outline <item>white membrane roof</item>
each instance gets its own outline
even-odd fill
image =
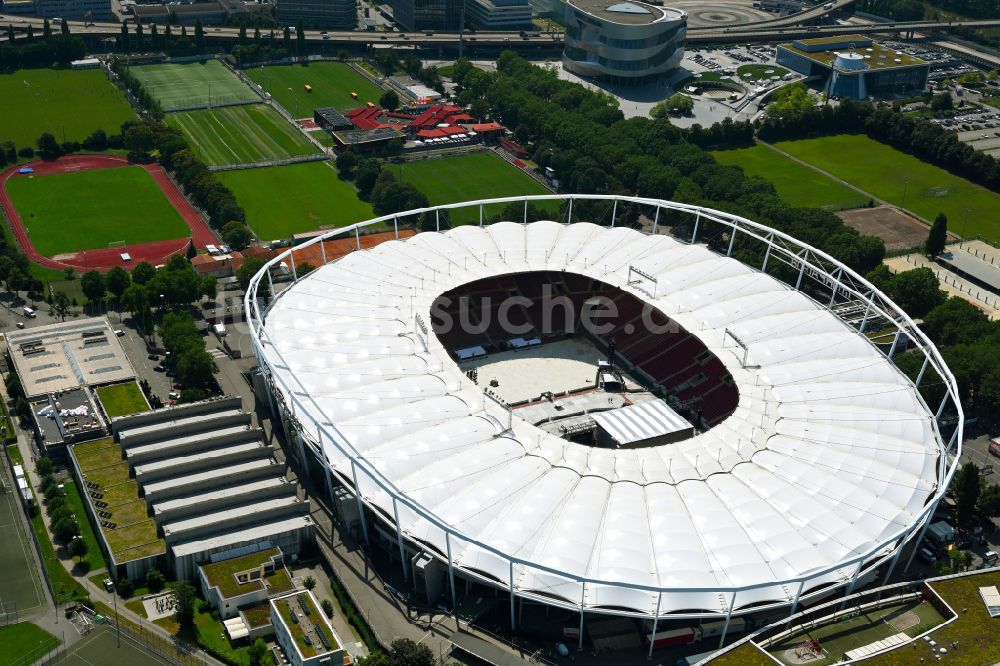
[[[509,562],[489,548],[515,559],[512,582],[519,593],[543,595],[568,604],[653,614],[659,593],[628,586],[669,588],[658,601],[661,614],[685,610],[726,612],[730,588],[740,588],[736,608],[764,602],[790,603],[799,585],[781,583],[809,576],[805,589],[850,580],[857,568],[842,563],[877,548],[876,556],[891,552],[894,543],[879,544],[913,524],[935,489],[939,442],[931,416],[908,380],[863,337],[810,298],[735,260],[664,236],[648,236],[631,229],[539,222],[462,228],[387,242],[319,268],[283,292],[267,314],[264,359],[283,384],[293,387],[296,417],[334,469],[350,480],[352,457],[358,460],[360,491],[365,500],[393,518],[393,492],[452,528],[451,556],[458,567],[509,585]],[[415,313],[428,325],[433,299],[452,288],[492,275],[541,270],[572,272],[598,279],[650,303],[694,335],[727,366],[741,395],[735,413],[712,429],[682,442],[649,448],[608,450],[571,443],[515,418],[509,431],[505,415],[460,371],[432,332],[425,344]],[[399,501],[397,518],[405,535],[445,554],[445,531]],[[657,278],[656,299],[628,282],[630,265]],[[317,433],[316,422],[335,426],[350,457]],[[746,369],[741,364],[742,352],[724,332],[727,328],[749,347]],[[536,564],[593,581],[586,584],[532,567]],[[363,470],[376,468],[390,483],[376,484]]]

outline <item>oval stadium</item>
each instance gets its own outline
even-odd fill
[[[521,622],[524,605],[570,612],[582,631],[585,617],[632,616],[648,642],[679,620],[719,623],[723,637],[735,618],[787,614],[803,604],[884,580],[903,567],[956,469],[963,423],[955,381],[933,346],[902,311],[846,265],[775,230],[723,212],[659,200],[591,195],[552,196],[461,203],[387,216],[327,233],[280,255],[253,279],[245,302],[270,408],[282,418],[292,451],[325,486],[339,515],[374,550],[393,560],[419,596],[454,609],[462,597],[490,597],[513,628]],[[905,349],[922,351],[924,362],[913,380],[891,361]],[[338,239],[358,249],[327,258],[329,241]],[[487,224],[484,212],[504,206],[510,220]],[[460,213],[473,220],[480,222],[434,232]],[[322,257],[314,271],[299,274],[306,253]],[[390,239],[362,250],[373,230]],[[401,233],[414,225],[431,231]]]

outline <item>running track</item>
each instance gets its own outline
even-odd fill
[[[84,154],[65,156],[53,161],[39,161],[12,167],[0,174],[0,202],[19,246],[33,262],[57,270],[72,268],[79,271],[96,270],[106,271],[115,266],[130,268],[140,261],[147,261],[155,266],[163,263],[174,254],[185,251],[190,240],[198,248],[218,243],[218,239],[201,218],[199,214],[169,178],[163,168],[156,164],[141,165],[152,177],[191,230],[191,237],[130,245],[120,248],[91,249],[50,258],[40,255],[33,246],[20,216],[9,195],[6,186],[8,179],[19,176],[18,170],[26,167],[33,168],[33,175],[45,175],[87,170],[118,168],[131,165],[124,156]],[[121,254],[127,252],[131,258],[130,262],[122,261]]]

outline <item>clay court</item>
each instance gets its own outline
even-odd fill
[[[881,206],[874,208],[865,208],[843,211],[836,213],[847,225],[864,235],[876,236],[885,242],[886,250],[890,252],[922,247],[926,240],[929,229],[925,224],[893,207],[887,206]]]
[[[118,246],[67,252],[48,257],[37,251],[33,244],[21,216],[10,195],[8,181],[25,169],[31,169],[31,176],[42,176],[94,170],[121,168],[131,166],[124,157],[107,155],[70,155],[51,161],[39,161],[13,167],[0,174],[0,202],[18,244],[33,262],[57,270],[72,268],[79,271],[97,270],[106,271],[115,266],[130,268],[139,262],[146,261],[154,265],[162,264],[172,255],[186,250],[190,241],[198,248],[217,243],[217,238],[162,168],[156,164],[141,165],[153,180],[188,227],[189,237],[134,243]],[[123,191],[122,196],[127,197],[128,193]]]

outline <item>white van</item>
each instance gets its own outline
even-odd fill
[[[37,317],[36,312],[33,308],[27,306],[23,306],[23,315],[29,318],[33,318]]]
[[[987,551],[984,555],[983,559],[984,563],[988,566],[995,566],[997,563],[999,557],[997,552],[992,551]]]

